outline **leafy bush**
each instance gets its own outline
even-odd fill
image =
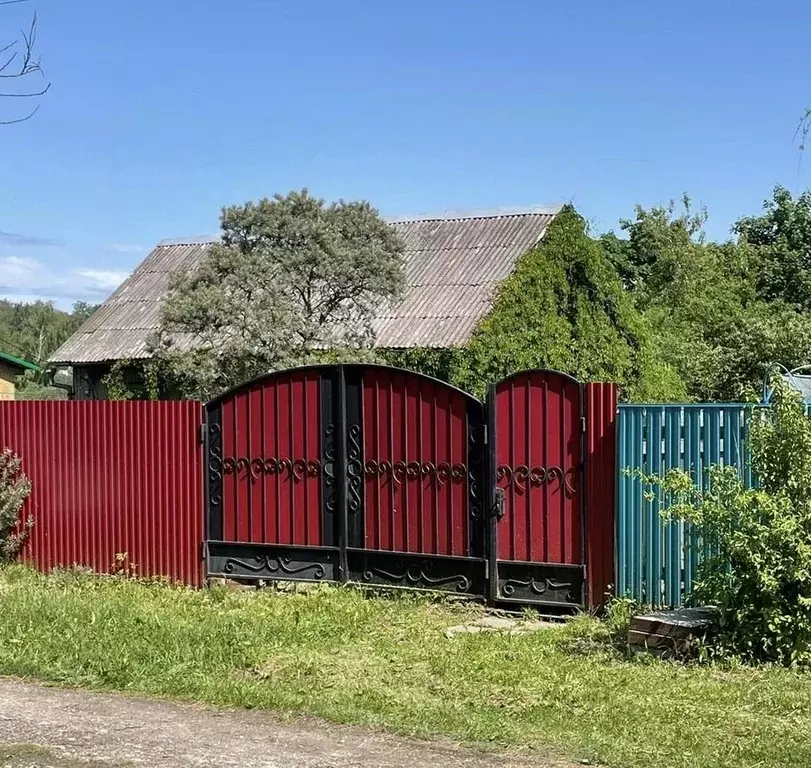
[[[777,385],[770,411],[755,411],[750,436],[752,468],[760,487],[746,488],[734,467],[711,467],[703,492],[684,471],[672,471],[661,483],[672,502],[666,513],[699,525],[713,554],[702,563],[693,599],[720,608],[722,625],[715,650],[744,659],[805,666],[811,665],[811,425],[798,394],[781,382]]]
[[[14,559],[23,545],[33,524],[33,519],[31,515],[21,522],[20,511],[31,490],[30,482],[21,470],[21,460],[7,447],[0,454],[0,562],[8,562]]]

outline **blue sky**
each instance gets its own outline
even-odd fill
[[[78,299],[101,300],[159,239],[216,231],[220,206],[305,186],[321,197],[367,198],[391,216],[451,209],[573,201],[599,232],[610,229],[637,204],[656,205],[687,192],[710,210],[709,235],[723,238],[736,217],[756,212],[777,182],[795,191],[811,184],[811,156],[801,165],[793,133],[802,111],[811,104],[811,3],[788,0],[767,3],[751,0],[666,3],[647,0],[412,0],[396,2],[341,0],[33,0],[0,8],[0,37],[11,37],[36,8],[40,22],[38,46],[51,88],[31,122],[0,128],[0,295],[18,298],[52,297],[63,307]],[[18,105],[0,101],[5,118]]]

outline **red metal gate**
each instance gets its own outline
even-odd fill
[[[373,365],[342,365],[302,368],[273,374],[235,389],[206,405],[208,534],[206,545],[208,574],[260,579],[332,580],[443,589],[464,593],[484,593],[487,566],[481,529],[480,490],[483,486],[484,430],[483,406],[477,399],[444,383],[413,372]]]
[[[611,578],[614,388],[609,385],[585,385],[559,372],[533,371],[516,374],[493,386],[487,404],[443,382],[410,371],[374,365],[334,365],[303,368],[271,374],[228,393],[206,405],[207,573],[248,579],[327,580],[434,589],[488,597],[495,602],[533,603],[568,608],[600,602]],[[586,478],[592,503],[593,531],[586,531]],[[585,406],[591,410],[587,429]]]
[[[497,384],[490,394],[491,429],[494,438],[491,450],[491,470],[498,510],[491,524],[491,599],[556,605],[565,604],[579,605],[584,602],[585,560],[583,431],[585,426],[582,385],[570,376],[551,371],[530,371],[515,374]]]

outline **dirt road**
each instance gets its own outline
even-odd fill
[[[240,711],[216,711],[195,706],[46,687],[0,678],[0,766],[19,768],[80,768],[110,766],[149,766],[153,768],[212,766],[219,768],[502,768],[572,768],[567,764],[529,755],[495,756],[451,745],[421,743],[354,728],[335,726],[312,720],[282,722],[267,713]]]

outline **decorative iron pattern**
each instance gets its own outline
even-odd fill
[[[559,582],[549,578],[543,578],[537,581],[534,577],[530,577],[525,580],[515,579],[509,579],[504,582],[502,586],[502,592],[505,597],[511,597],[515,592],[517,587],[522,587],[526,588],[535,595],[542,596],[552,593],[556,599],[563,596],[565,602],[573,602],[574,600],[571,594],[571,590],[573,586],[573,582]]]
[[[583,604],[584,571],[582,566],[572,566],[553,564],[525,563],[497,561],[499,596],[505,599],[532,602],[571,605]]]
[[[206,464],[206,498],[207,538],[217,540],[223,537],[223,473],[221,413],[219,409],[211,409],[206,412],[206,443],[207,447]]]
[[[403,461],[392,462],[385,460],[380,461],[373,459],[365,461],[364,470],[367,477],[381,476],[400,484],[404,479],[413,480],[419,478],[430,478],[439,486],[444,485],[446,481],[457,482],[463,481],[469,477],[467,468],[463,463],[456,463],[452,464],[445,462],[434,464],[433,462]]]
[[[303,578],[302,574],[307,574],[306,579],[320,580],[325,577],[326,571],[322,563],[302,562],[297,562],[290,556],[278,556],[270,554],[262,553],[246,561],[238,558],[228,558],[223,567],[223,572],[230,575],[237,573],[243,574],[247,572],[252,574],[265,573],[283,579],[285,575]]]
[[[209,502],[212,507],[221,507],[222,501],[223,461],[222,456],[222,439],[220,423],[210,422],[208,426],[208,462]]]
[[[348,513],[357,514],[362,508],[362,491],[363,473],[362,450],[360,440],[360,425],[352,424],[347,431],[347,446],[346,469],[348,498],[347,503]]]
[[[440,561],[425,559],[409,563],[401,559],[393,561],[391,567],[383,567],[379,565],[367,565],[363,573],[363,582],[375,582],[382,580],[395,586],[418,587],[429,589],[440,589],[466,593],[470,591],[471,582],[467,575],[461,572],[437,573],[437,566]],[[452,564],[454,561],[445,561]]]
[[[335,476],[336,450],[336,428],[335,424],[331,423],[325,426],[323,438],[323,455],[324,461],[322,467],[324,482],[324,495],[325,499],[324,504],[326,511],[335,514],[338,503],[338,489]]]
[[[483,519],[482,512],[482,502],[480,497],[479,480],[483,464],[483,456],[485,449],[478,437],[484,427],[481,413],[478,419],[471,418],[471,410],[469,407],[467,422],[467,452],[470,469],[468,475],[468,492],[469,518],[474,521]]]
[[[576,492],[574,481],[578,470],[573,467],[564,472],[560,466],[552,466],[548,467],[520,465],[514,467],[504,464],[497,466],[496,475],[497,481],[500,485],[502,480],[506,480],[506,485],[513,488],[516,492],[521,493],[525,492],[528,486],[540,486],[546,483],[557,483],[557,487],[552,490],[557,490],[563,485],[567,497],[571,498]]]
[[[301,481],[308,477],[317,477],[321,471],[322,466],[320,460],[299,458],[293,459],[272,457],[268,458],[227,457],[221,461],[222,470],[225,474],[242,473],[248,473],[253,482],[263,475],[286,474],[295,481]]]

